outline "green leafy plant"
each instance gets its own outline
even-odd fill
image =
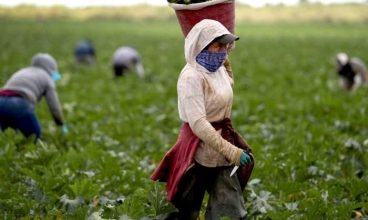
[[[51,51],[58,59],[63,76],[62,83],[57,85],[65,116],[70,127],[70,133],[66,136],[61,136],[51,120],[48,106],[42,101],[36,110],[43,128],[42,143],[27,139],[11,128],[0,134],[0,219],[155,219],[175,209],[166,200],[164,183],[154,183],[149,177],[164,155],[177,138],[181,122],[178,118],[177,105],[176,81],[184,62],[182,37],[175,22],[163,20],[146,22],[96,19],[81,22],[73,20],[54,20],[50,18],[45,22],[30,20],[1,20],[0,47],[4,56],[0,56],[0,80],[2,85],[14,70],[24,64],[28,56],[36,51]],[[338,48],[346,48],[347,52],[368,58],[367,42],[368,30],[363,23],[356,24],[320,23],[251,25],[238,23],[237,33],[247,39],[240,40],[231,56],[235,79],[232,117],[234,125],[252,146],[256,159],[256,167],[244,194],[249,219],[368,219],[368,116],[368,87],[363,87],[349,95],[339,89],[333,63],[328,63]],[[140,80],[132,74],[118,80],[113,79],[109,65],[111,53],[122,41],[118,36],[124,36],[124,41],[136,45],[151,76],[149,80]],[[91,36],[99,49],[99,61],[94,68],[76,67],[70,57],[70,47],[81,36]]]

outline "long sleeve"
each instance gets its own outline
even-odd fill
[[[55,82],[54,82],[46,71],[40,68],[34,67],[28,67],[18,71],[9,79],[4,88],[14,91],[20,94],[34,105],[35,105],[45,96],[49,109],[51,113],[56,124],[61,125],[63,124],[62,113],[56,90]]]
[[[183,74],[180,78],[178,83],[179,111],[181,118],[188,122],[195,135],[196,135],[207,145],[223,155],[229,161],[234,164],[239,165],[240,156],[242,152],[242,150],[233,145],[220,136],[220,133],[213,128],[208,118],[214,118],[210,115],[213,114],[220,120],[225,118],[229,112],[223,109],[232,108],[228,106],[232,99],[232,97],[228,97],[228,92],[221,94],[221,91],[216,94],[212,94],[213,90],[213,87],[209,87],[208,80],[202,74],[195,72],[193,73],[187,72],[187,74]],[[231,87],[229,82],[229,87],[232,95]]]
[[[201,119],[194,121],[196,122],[189,123],[193,131],[199,138],[217,151],[224,155],[227,159],[233,163],[233,164],[238,165],[240,164],[240,156],[242,152],[242,150],[233,145],[224,139],[222,137],[212,126],[205,118],[201,118]]]
[[[46,91],[45,98],[48,105],[50,111],[56,124],[59,125],[63,125],[62,114],[61,108],[56,90],[55,85],[51,83]]]

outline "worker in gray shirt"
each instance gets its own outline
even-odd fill
[[[64,123],[61,109],[56,89],[55,81],[61,79],[55,59],[51,55],[44,53],[37,53],[32,59],[32,65],[22,69],[13,74],[2,89],[0,89],[0,129],[4,131],[5,129],[10,128],[18,130],[27,137],[34,135],[37,139],[40,138],[41,132],[41,127],[35,114],[35,107],[42,97],[45,97],[50,111],[56,124],[62,128],[63,134],[68,132],[67,126]]]
[[[115,77],[123,76],[126,72],[131,71],[135,71],[140,78],[144,78],[144,69],[141,60],[141,58],[137,50],[132,47],[126,46],[117,49],[113,55],[112,63]]]

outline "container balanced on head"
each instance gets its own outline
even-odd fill
[[[33,135],[37,138],[40,138],[41,134],[41,126],[35,114],[35,107],[42,97],[45,97],[50,111],[56,124],[61,127],[63,133],[67,133],[68,129],[63,120],[62,112],[59,101],[56,89],[55,81],[61,79],[61,76],[58,71],[56,60],[50,55],[46,53],[38,53],[33,57],[31,66],[27,67],[15,72],[0,91],[0,126],[1,130],[12,128],[19,131],[27,137]]]
[[[154,180],[166,182],[167,199],[179,210],[168,215],[165,219],[179,219],[194,220],[198,218],[206,190],[209,194],[206,212],[206,219],[219,219],[226,216],[232,219],[245,219],[246,212],[243,195],[243,190],[252,172],[254,164],[254,159],[251,148],[241,136],[232,128],[231,115],[233,96],[233,79],[224,66],[225,61],[234,41],[238,40],[237,36],[229,32],[219,21],[205,19],[195,24],[186,37],[184,46],[186,63],[180,74],[177,84],[179,118],[183,122],[177,142],[167,153],[151,177]],[[231,175],[234,166],[240,166],[235,175]]]

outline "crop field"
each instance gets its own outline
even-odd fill
[[[174,208],[165,199],[164,184],[153,182],[149,178],[158,163],[176,140],[181,123],[177,111],[176,82],[180,72],[185,63],[183,51],[184,38],[176,20],[154,21],[143,20],[139,21],[110,20],[100,21],[43,20],[0,20],[0,86],[4,85],[7,79],[17,70],[30,64],[31,57],[38,52],[48,52],[57,59],[62,77],[56,84],[65,119],[70,131],[65,136],[54,123],[44,99],[36,108],[43,132],[42,142],[34,143],[12,130],[0,134],[0,219],[155,219]],[[334,59],[336,53],[343,51],[350,55],[360,57],[368,64],[368,29],[366,23],[300,23],[251,24],[238,21],[235,32],[241,37],[230,57],[235,75],[234,98],[232,117],[234,127],[247,139],[255,154],[256,166],[244,193],[249,219],[368,219],[368,87],[362,87],[350,94],[340,88],[335,70]],[[141,52],[147,76],[143,81],[133,73],[118,79],[113,78],[110,60],[115,49],[124,45],[132,45]],[[72,54],[75,43],[85,37],[93,41],[97,51],[97,63],[93,66],[78,66],[74,63]]]

